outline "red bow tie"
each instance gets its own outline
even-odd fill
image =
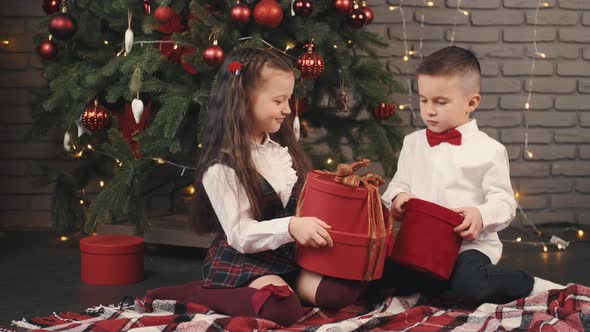
[[[441,133],[436,133],[427,128],[426,133],[428,144],[432,147],[437,145],[443,142],[449,143],[453,145],[461,145],[462,139],[461,131],[460,133],[457,129],[451,129],[445,132]]]

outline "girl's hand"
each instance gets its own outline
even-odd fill
[[[404,192],[400,192],[402,193],[397,194],[393,200],[391,210],[391,214],[393,215],[394,219],[398,221],[403,219],[404,218],[405,210],[405,206],[408,200],[415,197],[414,195]]]
[[[304,246],[311,246],[315,248],[326,246],[333,247],[333,241],[326,229],[331,229],[331,227],[323,221],[314,217],[292,217],[288,227],[290,235],[300,244]]]

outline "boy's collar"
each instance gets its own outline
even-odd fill
[[[471,119],[471,120],[464,124],[455,128],[457,130],[461,133],[463,137],[467,137],[472,135],[478,132],[479,130],[476,120],[477,119]]]

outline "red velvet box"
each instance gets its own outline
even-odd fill
[[[334,246],[318,248],[297,246],[297,262],[304,269],[324,275],[353,280],[374,280],[380,278],[382,274],[384,261],[387,255],[387,241],[392,238],[392,225],[387,223],[380,212],[382,208],[378,191],[374,189],[375,196],[371,196],[374,205],[371,215],[377,217],[373,227],[373,236],[370,235],[369,200],[369,190],[364,186],[351,187],[322,176],[316,172],[310,172],[307,178],[305,187],[300,198],[298,216],[311,216],[319,218],[333,227],[328,231],[334,242]]]
[[[428,201],[417,199],[410,199],[406,204],[405,218],[395,240],[395,244],[390,256],[392,260],[440,279],[449,280],[463,239],[452,230],[463,222],[463,216],[449,209]]]
[[[113,235],[99,235],[86,237],[80,240],[81,260],[81,280],[89,284],[114,285],[129,284],[138,282],[143,280],[144,276],[143,245],[143,238],[135,236],[115,234]]]

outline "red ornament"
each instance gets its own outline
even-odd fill
[[[341,13],[347,13],[351,10],[353,5],[352,0],[334,0],[333,5],[334,3],[334,7],[336,10],[337,11]]]
[[[291,110],[295,115],[300,116],[304,115],[306,113],[310,110],[310,106],[309,101],[307,98],[303,97],[292,97],[289,101],[289,105]]]
[[[151,102],[147,102],[144,107],[144,109],[139,123],[136,123],[130,103],[125,103],[124,111],[115,113],[118,119],[119,125],[119,129],[123,137],[127,142],[137,158],[142,157],[138,150],[139,146],[139,142],[136,140],[136,136],[146,128],[151,120]]]
[[[107,130],[110,126],[111,120],[111,116],[108,110],[98,104],[98,100],[95,100],[93,105],[87,107],[83,114],[82,118],[82,122],[83,126],[92,132],[96,132],[103,131]]]
[[[353,10],[348,13],[347,20],[348,24],[353,28],[357,29],[365,25],[367,18],[364,10],[360,8],[357,4],[355,4]]]
[[[223,63],[224,57],[225,55],[223,49],[214,42],[214,44],[209,46],[204,50],[203,54],[203,58],[206,63],[210,66],[215,67],[217,67]]]
[[[175,32],[179,33],[185,31],[185,27],[182,23],[182,19],[183,19],[181,15],[175,12],[174,12],[171,19],[165,23],[162,23],[156,24],[155,29],[165,34],[171,34]]]
[[[73,37],[77,31],[77,23],[74,17],[67,13],[58,13],[53,16],[50,21],[49,26],[49,31],[56,39],[61,40],[65,40],[69,39]]]
[[[374,17],[374,13],[372,9],[367,6],[365,6],[360,9],[363,10],[366,18],[365,25],[367,25],[371,23],[373,21]]]
[[[171,7],[167,6],[159,6],[154,12],[154,17],[158,22],[163,23],[167,23],[171,21],[173,17],[176,13]]]
[[[58,51],[57,44],[51,40],[46,40],[42,42],[41,42],[38,47],[37,49],[40,56],[46,60],[50,60],[54,59],[57,54]]]
[[[267,28],[276,28],[280,23],[283,17],[283,12],[282,8],[279,3],[274,0],[262,0],[255,6],[254,11],[254,18],[257,24],[262,27]]]
[[[297,66],[300,70],[303,78],[308,78],[315,79],[319,77],[325,68],[325,64],[324,60],[320,55],[313,52],[313,48],[309,47],[307,52],[300,55],[297,59]]]
[[[197,74],[197,70],[189,60],[196,52],[195,48],[189,47],[183,47],[180,56],[180,63],[184,69],[188,72],[193,75]]]
[[[295,0],[293,3],[293,11],[299,16],[306,17],[312,14],[313,10],[313,3],[309,0]]]
[[[251,13],[251,9],[247,5],[242,3],[239,3],[232,7],[231,11],[230,16],[232,20],[233,21],[240,24],[248,24],[250,20]]]
[[[61,0],[43,0],[42,7],[44,11],[47,15],[50,15],[55,13],[59,11],[59,6],[61,2]]]
[[[143,5],[145,14],[149,16],[150,15],[151,15],[152,10],[152,6],[153,0],[143,0]]]
[[[385,120],[389,118],[395,114],[396,110],[396,104],[394,103],[390,104],[382,103],[380,105],[373,107],[370,111],[372,115],[376,118],[380,120]]]

